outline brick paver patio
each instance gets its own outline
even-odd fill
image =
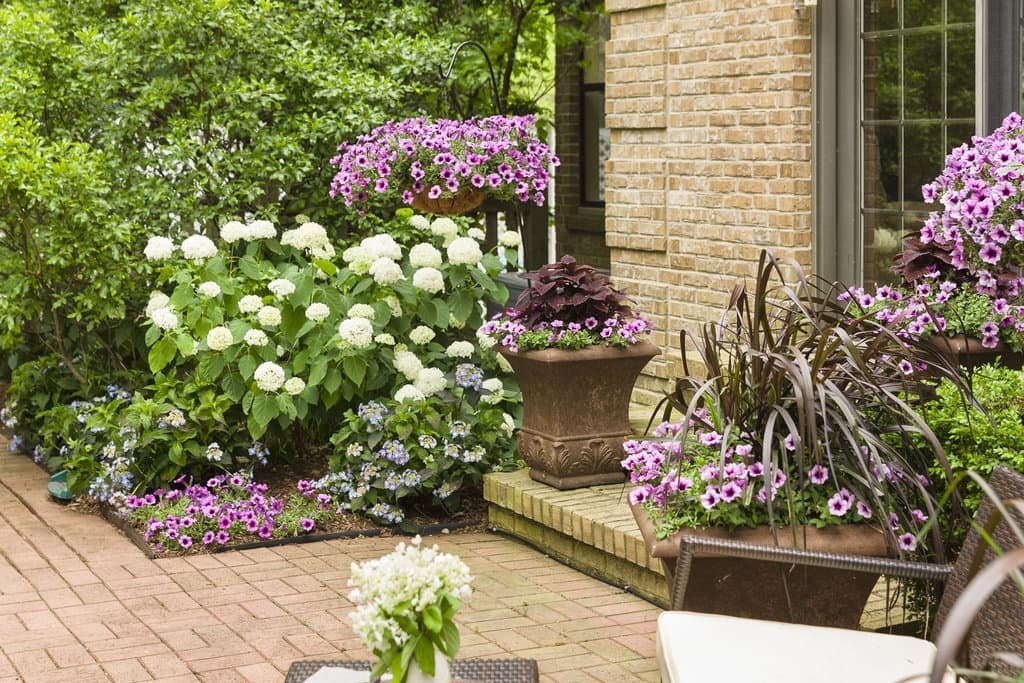
[[[251,681],[280,682],[292,661],[300,659],[370,659],[347,623],[349,563],[376,557],[392,550],[397,538],[333,540],[153,561],[104,520],[72,510],[47,498],[47,474],[23,455],[8,453],[6,440],[0,435],[0,681],[46,682],[51,681]],[[459,614],[464,646],[459,657],[527,657],[537,660],[543,682],[658,681],[654,650],[655,620],[660,610],[645,600],[577,572],[515,540],[498,534],[474,533],[432,538],[446,551],[459,555],[475,574],[474,595]]]

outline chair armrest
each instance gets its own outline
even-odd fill
[[[671,610],[681,610],[693,560],[696,555],[715,555],[799,565],[814,566],[909,578],[945,581],[952,569],[952,565],[908,561],[896,559],[842,554],[752,543],[727,539],[683,535],[681,540],[671,604]]]

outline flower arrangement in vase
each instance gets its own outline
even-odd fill
[[[923,339],[935,336],[977,338],[982,349],[996,349],[1004,345],[1017,352],[1024,350],[1024,277],[1020,274],[1024,259],[1024,206],[1022,188],[1024,177],[1024,122],[1019,114],[1013,112],[987,137],[977,137],[951,151],[942,174],[922,188],[924,202],[941,204],[941,209],[932,211],[919,231],[908,236],[893,271],[902,277],[900,285],[883,284],[872,289],[853,288],[846,294],[852,314],[873,316],[906,336]]]
[[[433,213],[460,213],[477,207],[488,196],[503,200],[544,203],[552,169],[560,163],[548,146],[537,138],[535,116],[498,116],[462,120],[415,118],[389,122],[352,141],[341,144],[331,163],[339,168],[331,184],[330,196],[340,196],[347,206],[364,206],[373,200],[395,204],[399,202]]]
[[[348,597],[358,606],[351,616],[354,630],[378,659],[371,672],[372,679],[390,670],[393,683],[407,683],[413,680],[451,681],[448,661],[456,655],[460,646],[460,635],[453,619],[463,601],[471,595],[469,568],[456,556],[440,552],[438,546],[422,547],[421,537],[416,536],[409,543],[399,542],[395,551],[379,559],[352,564],[349,585],[354,587]]]
[[[523,276],[529,284],[513,306],[494,316],[478,330],[513,368],[522,393],[523,407],[522,425],[516,437],[519,455],[530,465],[531,478],[561,489],[624,481],[625,474],[621,466],[622,441],[633,433],[629,421],[629,404],[634,383],[647,362],[660,351],[647,340],[653,325],[632,311],[625,293],[614,288],[608,276],[568,255]]]

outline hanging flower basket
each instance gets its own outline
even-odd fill
[[[453,196],[440,196],[433,198],[424,192],[414,195],[411,206],[419,211],[436,215],[457,215],[469,212],[479,207],[487,196],[483,190],[474,189],[465,189]]]

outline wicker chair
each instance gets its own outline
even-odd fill
[[[671,609],[659,616],[656,643],[662,682],[714,680],[718,683],[762,681],[853,683],[912,681],[952,681],[956,678],[946,666],[955,659],[963,666],[1015,676],[1024,671],[1024,590],[1007,577],[1010,571],[1024,566],[1024,549],[1020,529],[1024,524],[1024,502],[1016,501],[1006,506],[1016,521],[1017,530],[1001,515],[995,505],[986,497],[954,565],[941,565],[880,558],[858,557],[749,544],[720,539],[683,537],[675,578]],[[794,565],[809,565],[867,571],[904,578],[931,579],[945,582],[934,629],[936,643],[909,636],[740,618],[715,614],[681,611],[692,560],[695,555],[715,555],[748,558]],[[988,481],[999,500],[1024,499],[1024,475],[1000,466]],[[1001,558],[983,538],[978,528],[986,529],[994,544],[1005,552]]]

